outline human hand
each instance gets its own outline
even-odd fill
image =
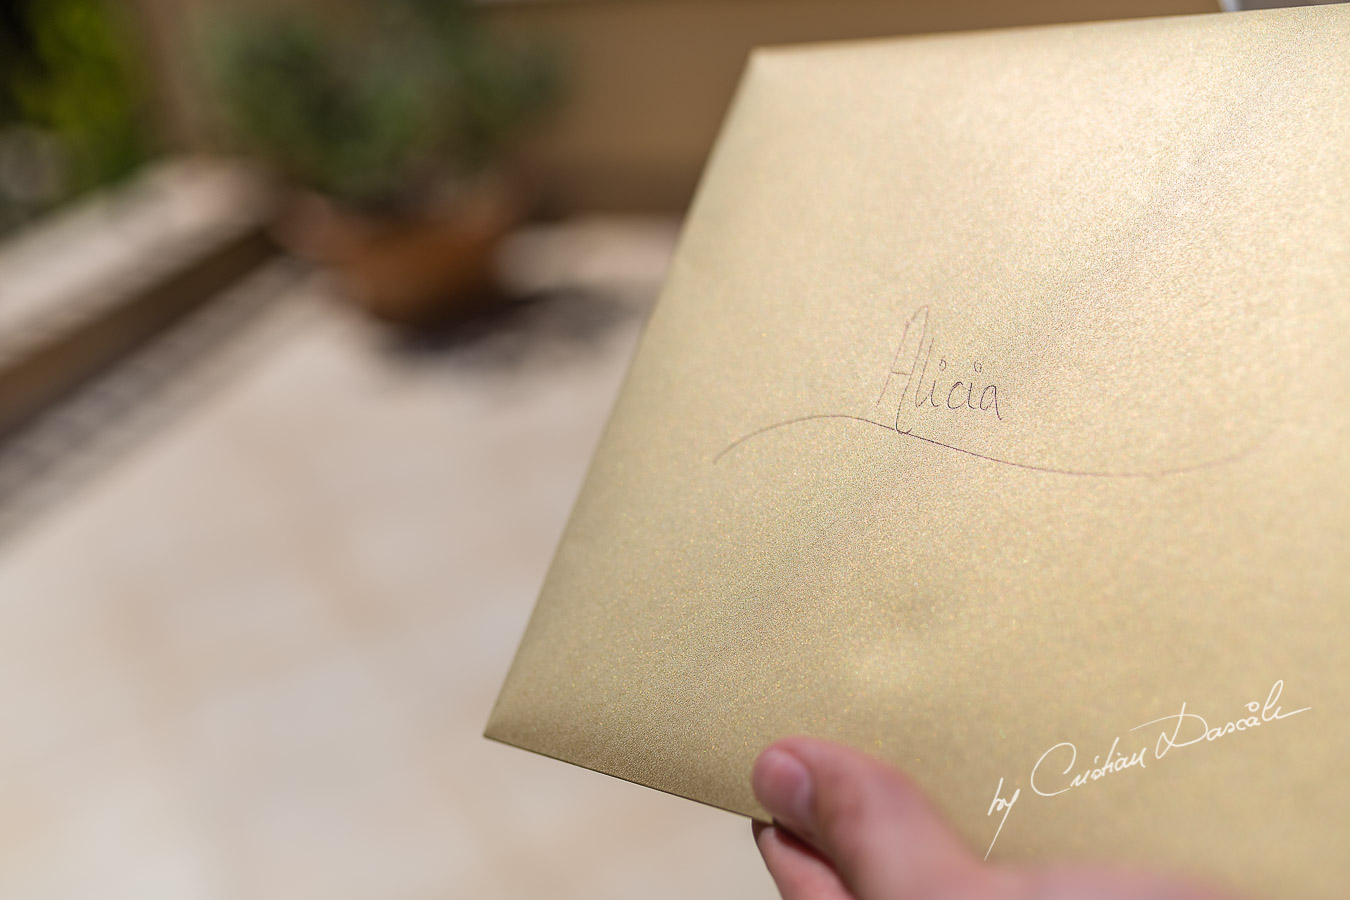
[[[754,823],[756,843],[784,900],[1236,900],[1229,895],[1161,876],[1088,867],[1025,868],[984,863],[965,845],[922,792],[905,775],[857,751],[824,741],[798,737],[775,742],[757,758],[751,778],[755,795],[776,820],[773,826]]]

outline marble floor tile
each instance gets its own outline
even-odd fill
[[[322,280],[305,281],[233,339],[248,345],[211,388],[162,418],[125,453],[0,546],[0,896],[23,898],[240,898],[388,900],[399,898],[746,898],[775,896],[743,819],[484,740],[481,732],[632,352],[658,280],[633,262],[669,254],[670,229],[645,230],[641,252],[613,253],[619,229],[590,231],[576,253],[546,233],[521,250],[546,256],[529,278],[589,279],[441,343],[396,341],[334,302]]]

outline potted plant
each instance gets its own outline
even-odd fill
[[[496,243],[526,214],[525,194],[511,176],[507,156],[524,127],[548,108],[557,94],[556,66],[540,48],[508,46],[487,32],[464,0],[368,0],[359,29],[338,30],[292,12],[234,21],[219,30],[214,77],[232,132],[242,146],[267,162],[295,191],[278,231],[282,241],[297,253],[333,267],[353,299],[379,318],[409,325],[437,324],[471,315],[491,293],[491,260]]]

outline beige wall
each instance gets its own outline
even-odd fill
[[[1217,3],[1205,0],[954,0],[938,3],[896,0],[564,0],[557,2],[497,3],[490,8],[493,19],[508,31],[552,36],[569,49],[573,80],[571,101],[527,148],[529,166],[555,199],[565,206],[620,208],[682,208],[687,203],[750,48],[758,45],[1081,20],[1216,11]]]
[[[568,102],[534,135],[523,154],[527,172],[558,209],[681,209],[687,204],[750,47],[765,44],[867,37],[987,27],[1216,11],[1217,0],[949,0],[937,3],[914,0],[499,0],[483,4],[492,23],[509,33],[547,38],[560,46],[568,60],[571,79]],[[164,102],[169,131],[181,142],[201,143],[210,129],[205,105],[200,102],[174,33],[205,11],[261,0],[137,0],[157,24],[161,62],[182,86]]]

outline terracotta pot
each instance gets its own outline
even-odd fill
[[[447,326],[487,311],[498,300],[493,269],[494,256],[501,240],[524,220],[526,205],[521,191],[494,180],[477,186],[451,204],[407,217],[378,216],[354,211],[315,194],[300,194],[278,229],[281,242],[296,254],[333,269],[345,294],[356,304],[378,319],[411,327]]]

